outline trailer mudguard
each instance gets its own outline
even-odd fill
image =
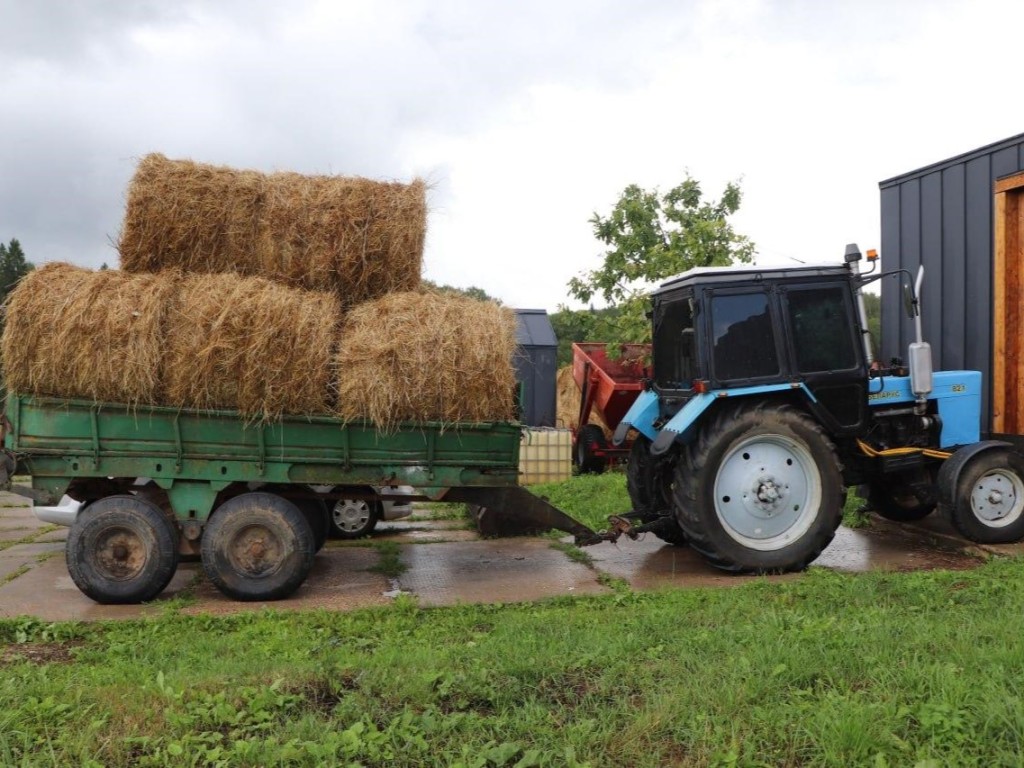
[[[700,417],[715,400],[728,398],[732,399],[755,395],[799,389],[811,402],[816,399],[803,383],[778,383],[730,389],[721,389],[696,395],[658,432],[651,447],[651,454],[656,456],[665,453],[678,440],[688,440]]]

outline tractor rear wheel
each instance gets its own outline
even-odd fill
[[[817,424],[798,409],[785,404],[766,403],[724,411],[701,429],[697,437],[686,449],[676,468],[673,492],[675,512],[689,544],[717,568],[735,572],[774,573],[805,569],[830,543],[841,520],[845,491],[834,447]]]
[[[627,489],[634,511],[640,514],[642,523],[649,523],[660,517],[669,516],[673,519],[654,534],[668,543],[681,546],[687,544],[686,539],[672,512],[673,463],[671,459],[653,457],[650,453],[651,440],[642,435],[638,435],[631,448],[628,460],[626,473]],[[678,458],[673,452],[672,457]]]
[[[961,471],[952,508],[947,510],[950,520],[960,533],[970,540],[981,543],[1005,543],[1017,541],[1024,537],[1024,456],[1011,449],[992,449],[973,457]]]
[[[588,424],[581,427],[577,435],[575,450],[575,462],[580,474],[602,474],[606,467],[605,457],[595,455],[595,449],[603,449],[607,445],[603,430],[598,425]]]

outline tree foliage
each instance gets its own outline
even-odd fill
[[[32,270],[33,266],[26,258],[20,242],[16,238],[12,238],[8,244],[0,243],[0,300],[5,299],[18,281]]]
[[[454,293],[482,301],[492,301],[501,304],[502,302],[498,299],[489,295],[484,289],[474,286],[466,288],[462,288],[444,284],[437,284],[432,281],[424,279],[422,282],[424,287],[444,293]]]
[[[589,326],[588,331],[599,336],[596,340],[612,342],[641,342],[650,340],[650,328],[645,316],[649,304],[647,294],[657,282],[695,267],[725,266],[735,262],[751,262],[756,247],[748,238],[737,233],[729,219],[740,207],[742,195],[738,182],[728,183],[719,201],[705,198],[699,182],[688,174],[681,183],[664,193],[631,185],[625,189],[610,213],[605,218],[595,213],[590,221],[596,238],[606,246],[601,267],[569,280],[569,296],[586,303],[598,297],[617,310],[614,314],[597,315],[592,312],[590,321],[578,317],[565,319],[570,325]]]

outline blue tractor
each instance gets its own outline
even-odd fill
[[[850,245],[842,265],[771,268],[753,267],[692,270],[661,285],[652,295],[652,367],[644,389],[615,432],[614,444],[637,432],[627,464],[627,483],[633,507],[631,534],[648,530],[673,543],[690,545],[713,565],[726,571],[763,573],[802,570],[829,545],[840,522],[848,487],[862,486],[875,510],[887,518],[903,521],[921,519],[939,507],[966,538],[991,544],[1024,538],[1024,456],[1004,441],[980,440],[981,374],[975,371],[932,371],[930,347],[920,337],[920,271],[913,286],[906,272],[874,274],[874,253],[871,272],[861,273],[862,257],[856,245]],[[885,367],[873,360],[860,288],[892,273],[904,283],[907,311],[917,322],[917,341],[910,345],[906,368],[897,358]]]

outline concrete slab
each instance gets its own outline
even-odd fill
[[[564,553],[552,548],[549,540],[532,538],[505,539],[404,547],[401,560],[409,567],[398,579],[401,589],[416,594],[422,605],[434,606],[481,602],[490,603],[519,602],[572,594],[595,594],[607,592],[606,588],[599,584],[593,570],[582,564],[571,561]]]
[[[268,603],[241,603],[223,596],[204,575],[192,591],[198,603],[184,609],[183,613],[221,615],[249,611],[261,607],[271,607],[277,610],[301,610],[322,609],[341,611],[390,603],[392,599],[384,594],[392,589],[391,581],[385,576],[369,570],[379,563],[379,553],[371,547],[357,547],[352,546],[333,550],[323,549],[315,558],[313,568],[307,580],[290,599]]]

